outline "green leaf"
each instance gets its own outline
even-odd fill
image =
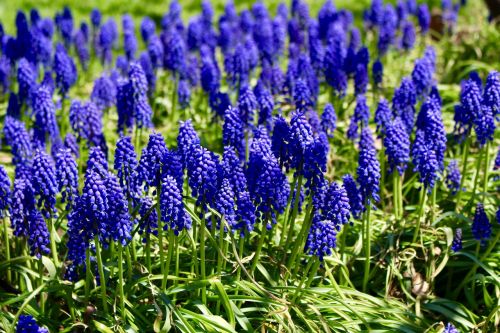
[[[101,323],[95,320],[93,322],[95,326],[96,330],[102,333],[114,333],[113,330],[112,330],[104,324]]]
[[[42,262],[49,274],[50,279],[54,279],[57,275],[57,270],[53,262],[47,257],[46,256],[42,256]]]
[[[220,297],[221,302],[226,312],[227,317],[228,315],[230,325],[234,328],[235,326],[235,314],[234,314],[232,305],[225,290],[223,284],[218,280],[214,281],[213,281],[212,285],[215,285],[217,291]]]

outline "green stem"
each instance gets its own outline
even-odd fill
[[[165,278],[165,270],[164,266],[165,262],[164,256],[163,241],[163,222],[161,218],[160,200],[161,190],[161,185],[160,185],[158,186],[157,187],[157,202],[156,207],[158,219],[158,230],[157,235],[159,242],[160,264],[161,275],[163,276],[162,285],[163,286],[163,281]]]
[[[262,226],[261,233],[253,261],[249,272],[253,275],[255,269],[259,261],[260,256],[263,245],[266,238],[267,228],[268,219],[266,216],[266,220],[262,221]]]
[[[106,278],[105,278],[103,265],[99,240],[97,236],[95,236],[95,246],[96,256],[99,274],[100,274],[100,288],[104,314],[108,313],[107,297],[106,286]]]
[[[206,297],[206,286],[204,282],[206,278],[205,261],[205,228],[206,230],[205,223],[205,217],[202,217],[200,221],[201,225],[200,226],[199,234],[200,240],[200,266],[201,278],[203,281],[202,293],[201,295],[203,304],[207,304]]]
[[[91,269],[90,254],[90,250],[88,247],[86,250],[86,268],[85,273],[86,276],[84,290],[85,288],[85,297],[86,303],[89,303],[90,297],[91,274]]]
[[[413,239],[413,243],[415,243],[420,233],[421,220],[423,219],[425,203],[426,199],[425,187],[422,183],[420,193],[420,206],[419,213],[416,226],[414,233]]]
[[[180,263],[179,260],[179,253],[180,255],[179,248],[179,240],[177,236],[175,239],[175,253],[176,257],[175,268],[175,276],[178,277],[179,277],[179,267]],[[174,281],[174,287],[177,287],[178,283],[178,281],[176,278]]]
[[[400,194],[398,186],[399,184],[399,172],[395,169],[393,172],[393,203],[396,220],[397,221],[401,220],[400,219],[400,215],[399,208],[400,207],[399,202],[399,196]]]
[[[57,252],[57,248],[55,236],[56,233],[54,221],[53,221],[52,217],[49,217],[48,222],[47,220],[50,230],[50,240],[52,256],[54,261],[54,265],[55,265],[57,269],[59,266],[59,262]]]
[[[146,266],[148,270],[149,275],[150,274],[152,273],[151,268],[151,239],[150,234],[148,231],[146,234],[146,250],[145,248],[146,254]]]
[[[489,159],[490,157],[489,155],[490,141],[488,141],[484,149],[485,149],[485,156],[486,156],[485,160],[484,171],[483,190],[483,204],[485,200],[488,190],[489,167],[489,163],[490,163]]]
[[[283,224],[282,231],[280,239],[279,246],[282,247],[284,242],[286,233],[287,233],[288,219],[290,213],[292,198],[293,200],[293,195],[295,191],[296,182],[295,177],[292,183],[291,189],[287,203],[286,209],[283,220]]]
[[[4,233],[5,249],[6,261],[10,263],[10,251],[9,232],[9,228],[7,224],[7,219],[3,217],[3,225]],[[12,275],[10,267],[7,267],[7,281],[10,285],[10,283],[12,279]]]
[[[118,244],[118,265],[119,283],[118,288],[119,286],[119,301],[121,314],[123,322],[124,323],[126,323],[126,318],[124,290],[123,286],[124,282],[123,281],[123,249],[121,244]]]
[[[289,259],[287,267],[291,270],[293,268],[292,280],[297,273],[300,266],[299,263],[301,257],[297,254],[304,248],[307,237],[307,234],[311,227],[313,215],[313,206],[311,201],[313,196],[309,196],[308,204],[306,213],[301,229],[297,238],[294,243],[294,247],[293,247],[291,255]]]
[[[461,176],[460,187],[458,192],[456,201],[455,212],[458,212],[458,209],[460,205],[460,201],[463,190],[465,180],[466,176],[467,166],[467,162],[470,149],[470,144],[471,138],[467,137],[464,148],[462,156],[462,171]]]
[[[289,228],[285,245],[285,253],[283,261],[283,263],[286,256],[286,250],[289,246],[291,241],[292,241],[293,233],[295,225],[295,220],[298,212],[298,208],[300,200],[299,201],[302,184],[303,177],[301,173],[301,168],[299,167],[297,171],[299,174],[297,182],[297,188],[295,192],[296,193],[297,193],[293,208],[292,214],[289,218],[288,225],[289,223]]]
[[[370,271],[371,244],[370,224],[371,204],[367,202],[367,209],[365,219],[364,218],[365,223],[364,227],[365,233],[365,242],[364,246],[365,252],[365,260],[363,282],[363,291],[365,292],[367,289],[368,279]]]
[[[168,251],[167,256],[166,265],[162,282],[162,290],[165,290],[166,288],[168,277],[169,274],[171,261],[174,247],[175,237],[173,230],[170,228],[168,232],[169,241],[168,246]]]
[[[476,191],[478,183],[478,181],[480,177],[480,172],[482,160],[484,154],[484,150],[479,153],[479,156],[476,163],[476,173],[474,181],[474,185],[472,193],[473,197],[477,196],[476,195]]]
[[[41,257],[40,259],[38,259],[39,278],[39,287],[43,286],[43,278],[44,272],[43,274],[44,269],[42,259]],[[42,315],[44,313],[45,305],[45,296],[43,292],[40,292],[40,307]]]

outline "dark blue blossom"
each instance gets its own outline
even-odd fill
[[[3,133],[4,131],[5,140],[7,145],[11,146],[11,151],[13,158],[12,162],[15,166],[24,165],[24,166],[29,165],[33,155],[31,140],[30,136],[25,127],[25,124],[21,121],[14,118],[10,116],[6,116],[5,121],[4,128]]]
[[[481,147],[485,145],[489,141],[493,141],[495,130],[495,123],[493,114],[492,109],[488,106],[483,104],[480,109],[475,112],[473,121],[474,123],[474,128],[478,142]]]
[[[388,101],[385,98],[381,97],[378,104],[377,108],[375,112],[374,120],[377,126],[376,131],[379,137],[383,136],[386,130],[386,126],[391,122],[392,118],[392,113],[390,109]]]
[[[268,130],[272,127],[272,117],[274,109],[274,99],[272,95],[268,89],[263,88],[259,95],[258,94],[257,99],[259,106],[259,114],[258,125],[265,125]]]
[[[303,172],[304,178],[306,179],[305,186],[308,190],[315,191],[323,182],[325,171],[326,173],[327,159],[329,148],[328,141],[326,137],[326,134],[321,132],[314,139],[314,141],[307,146],[304,157]]]
[[[91,95],[91,99],[99,109],[103,110],[111,107],[115,105],[116,101],[116,96],[117,94],[116,87],[108,75],[103,75],[95,80],[93,88]]]
[[[145,234],[152,234],[156,235],[158,231],[158,217],[156,207],[153,202],[148,196],[140,198],[140,205],[139,214],[141,218],[139,222],[138,229],[139,234],[143,235]],[[146,237],[144,237],[143,241],[146,242]]]
[[[483,104],[491,109],[493,113],[493,115],[497,117],[500,116],[500,74],[496,71],[491,71],[487,77],[485,86],[484,91],[483,100]]]
[[[99,9],[95,8],[93,8],[90,14],[90,17],[92,25],[94,28],[98,28],[100,26],[101,20],[102,17],[100,12]]]
[[[160,199],[161,220],[165,223],[163,227],[165,230],[172,229],[177,236],[182,230],[189,230],[191,227],[191,219],[184,207],[182,200],[182,196],[179,190],[179,187],[175,179],[171,176],[167,175],[162,180]]]
[[[156,69],[162,66],[163,63],[164,51],[163,45],[160,39],[157,35],[154,35],[149,38],[147,49],[149,55],[154,68]]]
[[[397,15],[392,5],[387,4],[383,10],[383,14],[382,23],[379,30],[377,45],[379,56],[380,57],[386,54],[392,44],[393,46],[395,41],[396,36],[397,24]]]
[[[425,130],[417,130],[415,140],[413,144],[412,151],[412,156],[414,167],[415,165],[414,171],[419,172],[420,178],[420,182],[424,184],[427,188],[432,189],[434,186],[435,180],[437,176],[437,171],[439,167],[435,151],[428,146],[430,146],[425,137]]]
[[[9,99],[7,108],[6,113],[7,116],[18,119],[21,117],[21,106],[19,102],[18,95],[13,92],[12,91],[9,95]]]
[[[10,61],[5,55],[1,55],[0,58],[0,94],[3,94],[9,91],[10,87],[11,70],[11,66]]]
[[[343,185],[346,190],[352,215],[355,219],[359,219],[364,208],[361,195],[355,180],[353,176],[349,174],[347,174],[342,177],[343,181]]]
[[[55,213],[56,196],[58,192],[58,185],[54,163],[46,153],[42,151],[37,151],[33,161],[32,174],[32,182],[35,195],[38,196],[38,205],[41,209],[43,214],[47,217],[52,217]]]
[[[186,122],[181,121],[179,127],[179,133],[177,139],[177,145],[178,151],[182,158],[183,164],[185,168],[187,160],[191,154],[191,147],[196,146],[200,144],[200,139],[197,133],[193,127],[191,120],[184,121]]]
[[[140,28],[142,38],[145,43],[149,42],[150,37],[154,35],[155,34],[156,26],[155,22],[150,18],[150,17],[146,16],[142,19],[141,23]]]
[[[376,59],[378,60],[375,60],[372,66],[372,73],[373,83],[376,87],[380,87],[383,81],[383,74],[384,70],[382,62],[381,63],[380,59]]]
[[[207,205],[213,205],[215,199],[218,182],[217,176],[219,175],[217,171],[219,162],[216,156],[205,148],[199,145],[195,145],[190,151],[191,155],[186,164],[189,185],[191,188],[193,197],[196,198],[196,204],[202,208],[205,212],[207,209]]]
[[[240,113],[241,121],[246,129],[253,128],[255,111],[257,110],[259,105],[255,96],[252,90],[247,86],[242,87],[238,100],[238,109]]]
[[[410,159],[409,157],[410,149],[410,139],[405,127],[400,118],[396,117],[392,122],[388,122],[385,131],[385,136],[383,140],[386,155],[389,162],[389,171],[390,173],[396,168],[401,176],[406,169],[408,163]]]
[[[77,78],[77,70],[74,62],[72,58],[68,55],[66,50],[63,45],[59,43],[56,47],[56,50],[54,58],[54,70],[56,74],[56,86],[61,94],[61,95],[66,96],[71,86],[75,85]]]
[[[477,203],[476,210],[471,228],[474,238],[479,241],[484,246],[486,242],[491,236],[492,230],[492,226],[484,210],[484,207],[482,203]]]
[[[258,216],[261,220],[268,222],[275,220],[274,212],[282,213],[286,205],[290,189],[286,177],[282,172],[274,155],[272,154],[270,142],[264,138],[253,139],[250,150],[247,172],[248,188],[251,196],[257,208]]]
[[[460,192],[461,177],[462,177],[458,166],[458,162],[456,160],[452,160],[448,165],[447,169],[446,184],[452,195],[455,195],[459,190]]]
[[[405,21],[402,25],[402,36],[401,45],[403,49],[407,51],[412,49],[414,46],[416,39],[415,29],[413,23],[410,21]]]
[[[395,90],[394,95],[392,101],[392,109],[394,117],[400,116],[402,120],[406,127],[408,134],[412,133],[415,121],[415,106],[417,101],[417,97],[415,87],[412,80],[407,77],[402,79],[400,87]]]
[[[347,76],[343,69],[346,53],[344,36],[344,32],[340,29],[335,29],[335,31],[329,39],[325,50],[324,63],[324,73],[326,81],[335,91],[339,96],[343,96],[347,88]]]
[[[41,327],[39,327],[37,323],[33,317],[29,315],[21,315],[16,325],[16,333],[48,333],[48,329]]]
[[[137,40],[135,34],[133,30],[132,31],[126,30],[123,37],[124,41],[124,51],[126,56],[129,61],[133,60],[135,58],[135,54],[137,51],[138,46],[137,45]]]
[[[354,79],[355,89],[355,93],[356,95],[365,94],[366,92],[369,81],[366,65],[360,64],[356,67]]]
[[[311,127],[304,113],[297,111],[292,116],[290,127],[290,132],[288,141],[289,145],[288,149],[291,159],[292,167],[296,168],[299,173],[301,172],[302,165],[304,161],[304,157],[306,150],[310,144],[312,144],[314,140]]]
[[[449,323],[445,326],[443,333],[459,333],[459,332],[455,327],[453,324]]]
[[[366,144],[361,147],[357,171],[357,181],[359,184],[359,190],[362,200],[365,204],[370,204],[371,200],[378,201],[379,197],[378,192],[379,192],[380,170],[380,164],[377,158],[377,153],[373,144]],[[364,127],[361,133],[361,140],[364,142],[369,142],[373,140],[372,132],[369,127]]]
[[[118,179],[114,174],[108,173],[105,180],[106,192],[109,208],[107,212],[106,234],[107,234],[110,240],[121,243],[124,247],[130,241],[133,223],[132,219],[129,213],[128,203]]]
[[[233,192],[237,194],[246,191],[247,187],[247,183],[243,169],[241,160],[238,156],[233,146],[225,146],[223,154],[222,165],[221,163],[223,178],[228,179],[232,187]]]
[[[416,93],[419,98],[425,96],[430,90],[432,86],[434,69],[432,63],[428,58],[424,57],[415,61],[415,66],[412,72],[412,78]]]
[[[238,109],[230,107],[226,111],[224,117],[224,121],[222,133],[222,138],[224,146],[233,146],[238,153],[241,159],[245,159],[245,142],[244,125],[240,117],[240,113]]]
[[[3,165],[0,165],[0,218],[3,218],[5,216],[5,212],[9,210],[10,209],[11,197],[11,182],[9,177]]]
[[[40,86],[34,96],[33,103],[33,113],[35,117],[35,137],[40,143],[45,143],[48,137],[52,142],[53,141],[59,138],[59,130],[56,118],[55,109],[51,94],[44,86]]]
[[[137,186],[137,181],[136,183],[138,161],[130,136],[123,136],[117,141],[116,145],[114,165],[120,184],[127,200],[136,199],[140,194],[140,190]]]
[[[30,254],[39,258],[43,255],[51,254],[50,248],[48,247],[50,242],[50,237],[48,229],[45,221],[41,213],[36,210],[30,211],[28,216],[29,226],[28,243],[30,250]]]
[[[163,136],[159,133],[152,133],[150,135],[147,147],[143,148],[137,171],[138,182],[145,183],[147,187],[152,187],[157,188],[160,186],[161,176],[161,162],[167,150]]]
[[[66,209],[69,210],[73,206],[75,198],[78,194],[78,167],[76,162],[69,149],[60,149],[56,154],[56,175],[59,192],[60,192],[62,197],[61,202],[66,203]]]
[[[20,103],[23,103],[27,101],[30,102],[31,96],[32,91],[36,88],[36,82],[37,76],[35,71],[31,64],[23,57],[19,62],[17,72],[18,88],[19,86],[18,95]]]
[[[327,103],[324,108],[323,112],[321,116],[321,126],[324,132],[326,133],[328,137],[332,138],[335,130],[337,126],[337,116],[335,112],[334,108],[331,103]]]
[[[451,248],[453,252],[457,252],[461,250],[462,248],[462,230],[461,228],[457,228],[455,232],[455,236],[452,243]]]
[[[181,73],[185,70],[186,49],[184,41],[180,35],[176,32],[172,32],[164,45],[164,64],[167,69],[171,70],[175,74]]]
[[[28,236],[29,232],[29,213],[35,210],[35,203],[36,203],[33,189],[31,181],[28,177],[20,176],[16,174],[16,178],[14,180],[13,192],[12,192],[10,212],[11,222],[14,235],[19,237]]]
[[[460,104],[455,107],[455,114],[454,118],[455,122],[455,133],[461,136],[467,136],[474,122],[475,115],[481,112],[482,106],[481,104],[482,100],[480,89],[475,81],[468,79],[461,85]]]
[[[103,131],[102,116],[102,112],[91,102],[87,102],[83,104],[78,101],[73,101],[70,108],[70,115],[69,115],[71,127],[76,132],[78,140],[85,140],[88,146],[97,146],[102,148],[104,153],[106,149]]]
[[[349,201],[346,190],[341,186],[334,182],[326,186],[322,198],[316,202],[316,208],[312,223],[305,246],[309,254],[318,256],[322,262],[324,256],[331,255],[331,250],[336,247],[336,235],[343,224],[347,223],[350,217],[350,208]]]
[[[367,104],[366,98],[363,94],[356,97],[356,105],[353,116],[351,117],[351,121],[348,129],[347,136],[351,141],[359,137],[359,128],[363,129],[363,128],[367,126],[369,121],[370,115],[370,110]]]
[[[88,64],[90,60],[90,53],[84,34],[82,30],[78,30],[74,37],[75,45],[79,61],[83,69],[86,70],[88,69]]]
[[[112,49],[113,45],[118,38],[116,22],[110,18],[101,26],[97,40],[97,44],[98,46],[97,50],[103,64],[110,65],[112,61]]]
[[[417,15],[418,21],[420,28],[421,31],[423,35],[426,35],[430,28],[431,19],[431,15],[427,3],[426,5],[425,3],[418,6]]]
[[[216,64],[213,60],[207,57],[203,57],[201,63],[202,61],[201,72],[201,79],[200,77],[202,89],[207,93],[212,91],[217,90],[220,85],[220,74]]]

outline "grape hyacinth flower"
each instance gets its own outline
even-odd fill
[[[264,125],[268,131],[272,126],[272,117],[274,109],[274,99],[270,91],[265,88],[261,92],[257,97],[257,99],[259,106],[259,110],[258,125]]]
[[[484,210],[484,207],[482,203],[477,203],[476,210],[471,228],[473,236],[476,240],[480,241],[481,245],[484,246],[486,242],[490,237],[492,232],[492,226]]]
[[[377,108],[375,112],[374,120],[377,126],[376,131],[379,137],[381,137],[385,134],[387,125],[392,121],[392,113],[390,109],[388,101],[383,97],[381,97],[378,104]]]
[[[238,109],[240,113],[241,120],[246,130],[253,128],[254,120],[254,115],[259,106],[256,98],[253,92],[248,85],[242,88],[238,100]]]
[[[29,104],[31,101],[31,95],[32,91],[36,88],[36,82],[37,76],[35,70],[26,58],[22,58],[19,62],[17,72],[17,77],[19,88],[18,95],[20,103],[28,102]]]
[[[333,106],[329,103],[327,103],[324,108],[323,112],[321,116],[321,125],[324,132],[330,138],[332,138],[337,125],[337,117]]]
[[[500,115],[500,74],[496,71],[491,71],[488,75],[485,86],[484,90],[483,101],[483,105],[489,107],[492,111],[494,116],[499,117]]]
[[[400,87],[395,90],[394,95],[392,101],[392,108],[394,117],[400,116],[406,127],[408,133],[411,134],[413,130],[415,119],[415,106],[417,101],[417,97],[415,87],[413,82],[408,76],[402,79]]]
[[[355,180],[353,176],[349,174],[347,174],[342,177],[343,183],[343,187],[345,188],[349,201],[351,215],[356,219],[359,219],[364,209],[364,206],[362,200],[361,194],[359,190]]]
[[[16,325],[16,333],[49,333],[49,332],[46,328],[40,327],[39,327],[37,323],[33,317],[29,315],[21,315]]]
[[[149,187],[158,188],[161,183],[161,162],[167,150],[163,136],[159,133],[151,133],[149,139],[147,146],[143,149],[137,170],[137,178],[140,184],[145,183],[146,189]]]
[[[138,163],[137,158],[131,138],[128,136],[121,136],[116,144],[114,164],[114,168],[116,171],[121,186],[127,200],[136,199],[140,196],[140,190],[137,185],[136,179],[137,175],[137,169]]]
[[[242,122],[238,108],[229,107],[226,111],[224,117],[224,121],[222,133],[222,140],[224,146],[231,146],[235,148],[239,156],[242,161],[245,157],[245,142],[244,125]]]
[[[473,122],[474,124],[474,130],[476,134],[477,140],[481,148],[488,142],[493,141],[495,129],[495,123],[493,114],[491,108],[483,104],[479,110],[475,113]]]
[[[139,214],[142,218],[138,228],[139,235],[150,234],[157,235],[158,231],[158,218],[157,211],[153,202],[150,197],[140,197],[140,205]],[[144,237],[142,242],[146,242],[146,237]]]
[[[40,259],[42,255],[50,254],[51,251],[49,247],[50,237],[48,229],[45,221],[41,213],[37,210],[32,210],[29,214],[29,232],[28,243],[30,250],[30,254]]]
[[[33,161],[32,173],[32,182],[35,195],[38,196],[38,206],[43,210],[41,210],[45,217],[52,217],[55,213],[56,195],[58,192],[58,186],[55,167],[53,162],[49,156],[43,151],[37,151]]]
[[[356,99],[356,105],[353,116],[351,117],[351,121],[348,129],[347,136],[351,141],[359,137],[359,129],[361,126],[361,130],[368,125],[369,120],[370,116],[370,111],[366,101],[366,97],[363,95],[358,95]]]
[[[452,243],[451,248],[453,252],[457,252],[461,250],[462,248],[462,230],[461,228],[457,228],[455,232],[455,236]]]
[[[186,162],[186,166],[188,177],[188,182],[192,191],[192,195],[196,200],[196,205],[202,208],[205,213],[208,209],[208,205],[213,205],[217,191],[218,175],[218,164],[219,162],[216,156],[205,148],[199,145],[194,145],[190,151],[191,157]]]
[[[0,165],[0,218],[4,218],[5,214],[5,212],[9,210],[11,201],[11,182],[9,177],[3,165]],[[6,223],[5,221],[2,223]]]
[[[182,195],[176,180],[171,175],[166,175],[162,180],[162,184],[160,198],[160,202],[161,220],[165,223],[163,227],[166,230],[172,229],[177,236],[182,230],[189,230],[191,227],[191,219],[184,207],[182,200]]]
[[[68,55],[66,50],[63,45],[59,43],[56,46],[56,50],[54,58],[54,70],[56,74],[56,86],[59,90],[60,94],[64,97],[66,96],[70,88],[76,83],[77,77],[77,70],[74,62],[72,58]]]
[[[296,111],[292,116],[290,127],[290,132],[288,140],[287,140],[289,144],[288,148],[291,161],[291,166],[296,169],[299,174],[301,174],[301,168],[303,167],[304,157],[307,149],[309,145],[313,143],[314,139],[312,129],[303,112]]]
[[[370,205],[372,200],[379,201],[379,195],[380,165],[377,157],[377,153],[373,143],[373,138],[372,133],[369,127],[364,127],[361,133],[361,142],[365,142],[367,144],[360,145],[361,147],[359,158],[359,162],[357,170],[357,181],[359,184],[359,189],[364,205],[366,210],[366,205]]]
[[[431,16],[428,5],[424,3],[424,4],[419,5],[417,11],[417,15],[418,21],[422,35],[426,35],[428,32],[430,28],[431,18]]]
[[[69,149],[60,149],[56,154],[56,175],[59,192],[60,192],[62,197],[61,202],[66,204],[66,209],[70,210],[74,203],[75,198],[78,194],[78,166]]]
[[[179,129],[179,133],[177,139],[177,145],[179,154],[182,158],[183,168],[186,168],[187,159],[192,156],[191,153],[191,147],[200,145],[200,139],[198,135],[193,127],[191,120],[184,121],[180,121]]]
[[[383,141],[385,149],[385,153],[389,162],[389,173],[392,173],[396,168],[400,175],[402,175],[406,169],[410,159],[409,155],[410,151],[410,139],[403,123],[399,117],[396,117],[393,121],[388,123],[385,131],[385,135]]]
[[[93,88],[91,95],[91,99],[94,104],[101,110],[108,109],[116,104],[116,97],[117,93],[115,85],[108,75],[103,75],[95,80]]]
[[[56,117],[54,104],[50,93],[45,86],[40,86],[34,96],[33,103],[33,113],[35,117],[35,125],[34,132],[35,138],[44,145],[48,137],[52,143],[59,138],[59,130]]]
[[[215,203],[215,208],[221,215],[221,216],[232,230],[236,224],[235,203],[235,194],[229,179],[224,178],[218,190],[217,197]],[[221,219],[218,219],[218,226],[220,230]]]
[[[406,51],[411,50],[414,46],[416,38],[415,29],[413,23],[410,21],[405,21],[402,25],[402,39],[401,43],[402,48]]]
[[[375,60],[372,66],[372,73],[373,83],[375,87],[380,87],[382,84],[383,80],[383,76],[384,70],[382,62],[378,59],[376,60]]]
[[[127,199],[124,195],[118,179],[114,174],[108,173],[106,176],[105,183],[109,208],[107,212],[106,232],[105,232],[108,237],[108,241],[112,241],[119,242],[122,246],[126,246],[129,241],[130,241],[133,224],[132,218],[129,213],[129,209]]]
[[[448,322],[444,329],[443,333],[459,333],[459,332],[453,324],[449,323]]]
[[[16,175],[14,182],[13,193],[12,191],[10,212],[12,229],[15,236],[22,237],[28,236],[29,232],[29,212],[36,210],[35,206],[36,202],[32,185],[28,175]]]
[[[481,106],[482,98],[480,89],[475,81],[468,79],[462,84],[460,96],[460,104],[455,107],[455,113],[454,117],[455,125],[455,133],[461,137],[465,137],[468,136],[469,132],[473,125],[475,117],[475,115],[481,112],[482,104]]]
[[[5,143],[11,146],[12,162],[16,167],[21,166],[28,166],[30,163],[33,155],[33,151],[31,139],[29,134],[26,129],[25,124],[21,121],[14,118],[10,116],[6,116],[4,123],[4,129]]]
[[[460,187],[462,175],[461,174],[458,165],[458,161],[454,160],[452,160],[448,165],[447,169],[446,184],[452,195],[454,195],[459,191],[464,191]]]
[[[323,257],[331,254],[331,249],[336,247],[336,234],[340,231],[341,227],[349,221],[350,215],[350,210],[349,199],[345,188],[339,185],[335,181],[325,187],[322,200],[316,204],[313,220],[306,243],[306,247],[309,251],[309,254],[318,256],[321,262]]]

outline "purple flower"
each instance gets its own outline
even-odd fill
[[[343,69],[344,64],[344,60],[346,56],[345,42],[344,38],[345,36],[343,31],[335,25],[334,32],[328,40],[325,52],[324,61],[324,73],[326,81],[335,91],[340,97],[344,96],[347,86],[347,76]]]
[[[3,218],[6,211],[10,209],[11,197],[11,182],[9,177],[3,165],[0,165],[0,218]]]
[[[59,191],[62,197],[61,202],[66,203],[66,209],[70,210],[74,203],[75,198],[78,194],[78,167],[76,162],[69,149],[60,149],[56,154],[56,177]]]
[[[223,132],[222,137],[224,146],[233,146],[238,153],[241,159],[245,159],[245,144],[244,125],[240,117],[240,111],[236,108],[229,107],[226,111],[224,117]]]
[[[428,7],[425,3],[418,6],[417,16],[421,31],[423,35],[426,35],[429,30],[431,21],[431,15]]]
[[[304,113],[297,111],[292,115],[289,138],[287,141],[289,142],[289,148],[288,146],[290,157],[291,157],[292,167],[296,168],[299,173],[301,172],[302,165],[304,161],[304,157],[307,147],[312,144],[314,140],[311,127]]]
[[[258,109],[258,103],[256,98],[252,90],[247,86],[242,87],[238,100],[238,109],[240,113],[241,121],[246,129],[250,129],[253,127],[255,111]]]
[[[33,317],[29,315],[21,315],[16,325],[16,333],[46,333],[50,332],[45,328],[41,327],[39,327],[37,323]]]
[[[145,16],[142,20],[140,27],[141,35],[144,42],[147,43],[154,34],[155,34],[156,26],[155,22],[149,17]]]
[[[137,175],[137,169],[138,163],[136,154],[130,136],[122,136],[117,142],[116,146],[114,164],[114,169],[116,170],[120,185],[124,193],[127,200],[139,198],[140,194],[140,190],[137,185],[136,179]]]
[[[85,38],[84,34],[82,30],[78,30],[74,38],[76,51],[77,51],[78,58],[83,69],[86,70],[88,69],[88,64],[90,60],[90,52],[88,48],[87,42]]]
[[[18,94],[19,100],[22,103],[27,102],[25,101],[31,102],[30,98],[32,92],[36,87],[36,82],[37,76],[35,71],[31,64],[24,57],[19,61],[17,73],[17,77],[19,88]]]
[[[75,85],[77,78],[77,70],[74,62],[72,58],[67,54],[66,50],[63,45],[59,43],[56,47],[56,50],[54,58],[54,70],[56,74],[56,86],[61,94],[61,95],[66,96],[71,86]]]
[[[107,75],[103,75],[95,80],[93,88],[91,95],[91,100],[98,108],[102,110],[110,108],[116,104],[116,97],[117,93],[116,88],[112,80]]]
[[[484,91],[483,100],[483,104],[491,109],[493,113],[493,115],[497,117],[500,116],[500,74],[496,71],[491,71],[487,77]]]
[[[162,182],[160,198],[160,202],[161,220],[165,223],[163,227],[165,230],[172,229],[177,236],[182,230],[189,230],[191,227],[191,219],[184,207],[182,200],[182,196],[179,190],[179,185],[173,177],[169,175],[162,178]]]
[[[56,118],[55,109],[51,94],[44,86],[40,86],[34,96],[33,103],[33,113],[35,117],[35,128],[34,130],[36,139],[42,143],[46,142],[47,136],[52,142],[59,138],[59,130]]]
[[[140,184],[145,183],[147,187],[152,187],[157,188],[160,186],[161,176],[161,162],[167,150],[163,136],[159,133],[152,133],[150,135],[147,147],[143,149],[137,170],[137,176]]]
[[[30,212],[35,210],[35,199],[32,184],[30,179],[21,175],[19,178],[16,174],[11,200],[10,215],[14,235],[20,237],[28,236],[29,232],[29,220],[28,215]]]
[[[460,104],[455,107],[455,114],[454,118],[455,122],[455,131],[458,135],[463,136],[467,136],[474,122],[475,115],[481,112],[482,106],[481,104],[482,100],[480,89],[475,81],[469,79],[462,84],[460,96]]]
[[[124,46],[124,51],[126,56],[129,61],[133,60],[135,58],[135,54],[137,51],[137,40],[135,34],[133,30],[125,30],[124,33],[123,37],[124,41],[123,40]]]
[[[30,163],[33,155],[31,139],[27,131],[23,122],[14,118],[10,116],[6,116],[5,120],[4,129],[4,133],[6,144],[11,146],[11,152],[13,156],[13,163],[16,167],[19,166],[28,166]]]
[[[486,242],[491,236],[492,230],[492,226],[484,210],[483,204],[477,203],[476,210],[471,228],[473,236],[476,240],[480,241],[481,245],[484,246]]]
[[[464,190],[460,188],[461,180],[462,175],[461,174],[458,166],[458,162],[456,160],[452,160],[448,165],[447,169],[446,184],[452,195],[455,195],[458,191],[462,190]]]
[[[162,66],[164,54],[164,50],[163,45],[159,37],[155,35],[154,35],[149,38],[147,49],[149,55],[154,68],[155,69],[156,69]]]
[[[275,222],[274,212],[282,213],[286,205],[290,189],[286,177],[282,172],[274,155],[272,154],[270,142],[264,138],[259,138],[252,141],[247,169],[247,176],[249,192],[257,208],[258,216],[261,220],[267,223],[271,221]]]
[[[352,215],[355,219],[359,219],[364,209],[364,205],[362,201],[362,197],[355,180],[353,176],[349,174],[347,174],[342,177],[343,181],[343,186],[346,190]]]
[[[191,156],[187,159],[186,164],[189,185],[192,191],[192,196],[196,198],[196,205],[201,207],[205,211],[207,211],[209,205],[213,205],[215,198],[217,189],[218,179],[217,180],[218,172],[217,172],[219,160],[216,156],[205,148],[199,145],[194,145],[190,151]]]
[[[377,125],[376,131],[379,137],[382,137],[385,133],[387,125],[391,122],[392,118],[392,113],[390,109],[388,101],[385,98],[381,97],[378,104],[377,108],[375,112],[374,120]]]
[[[416,91],[413,82],[410,78],[406,77],[402,79],[400,87],[395,90],[394,95],[392,101],[392,105],[393,115],[401,117],[402,120],[406,127],[408,133],[411,134],[413,130],[415,119],[415,107],[417,100]]]
[[[370,115],[370,111],[366,101],[366,97],[363,95],[358,95],[356,99],[356,105],[353,116],[351,117],[351,121],[348,129],[347,136],[351,141],[359,137],[359,127],[363,128],[367,126],[369,121]]]
[[[365,204],[370,204],[372,199],[378,202],[379,198],[378,191],[379,193],[380,168],[380,164],[377,158],[377,152],[372,142],[373,138],[372,133],[369,127],[364,127],[361,133],[361,141],[367,143],[361,146],[357,171],[357,181],[359,184],[359,189],[362,199]]]
[[[143,235],[144,233],[157,235],[158,229],[158,217],[156,207],[153,203],[150,197],[141,197],[140,200],[140,204],[139,215],[142,217],[139,223],[138,230],[139,234]],[[144,237],[143,241],[146,242],[146,237]]]
[[[105,183],[109,208],[107,212],[106,234],[110,242],[112,240],[120,243],[125,247],[130,240],[133,223],[132,219],[129,213],[129,209],[127,200],[123,192],[118,179],[114,174],[108,173],[106,176]]]
[[[243,169],[241,160],[238,156],[233,146],[225,146],[224,149],[222,161],[222,173],[224,179],[228,179],[232,187],[233,192],[237,194],[243,192],[247,190],[247,183]]]
[[[397,15],[392,5],[387,4],[383,11],[383,17],[381,25],[379,31],[379,35],[377,43],[378,52],[380,57],[386,54],[392,44],[393,45],[396,37],[397,25]]]
[[[372,73],[373,81],[374,85],[378,87],[381,86],[381,85],[383,81],[383,74],[384,70],[382,62],[381,63],[380,59],[378,59],[373,63],[372,68]]]
[[[416,39],[415,29],[413,23],[410,21],[405,21],[402,25],[402,39],[401,43],[402,48],[407,51],[412,49],[414,46]]]
[[[462,248],[462,230],[461,228],[457,228],[455,232],[455,236],[452,243],[451,248],[453,252],[457,252],[461,250]]]
[[[399,117],[397,117],[391,122],[387,123],[385,131],[385,136],[383,140],[386,155],[389,162],[389,171],[391,174],[395,167],[401,176],[406,169],[408,163],[410,159],[409,157],[410,149],[410,138],[403,123]]]
[[[337,126],[337,116],[333,107],[331,103],[327,103],[324,108],[323,112],[321,116],[321,126],[323,130],[327,135],[328,137],[332,138],[335,130]]]
[[[185,168],[187,160],[191,155],[191,147],[200,145],[200,139],[198,135],[193,127],[191,120],[184,121],[186,122],[181,121],[179,128],[179,134],[177,138],[177,145],[179,153],[182,158],[183,164]]]
[[[98,8],[93,8],[90,14],[90,17],[92,25],[94,28],[98,28],[100,26],[101,20],[101,14]]]
[[[32,174],[32,182],[35,196],[38,196],[38,207],[40,207],[44,216],[51,217],[55,215],[56,196],[58,192],[58,185],[54,163],[46,153],[42,151],[37,151],[33,161]]]
[[[412,78],[416,93],[419,98],[423,97],[429,92],[431,88],[433,83],[433,79],[434,67],[432,64],[431,60],[424,56],[423,58],[416,60],[414,68],[412,72]]]

